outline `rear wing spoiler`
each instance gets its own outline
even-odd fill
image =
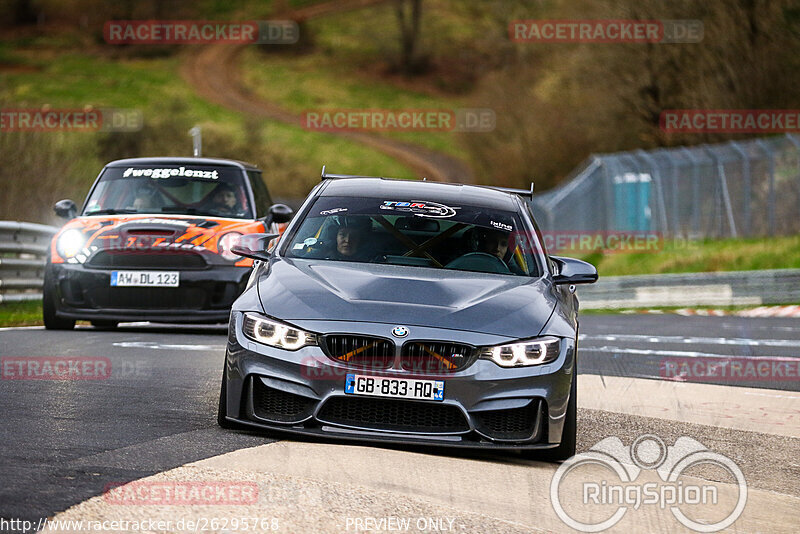
[[[534,182],[532,182],[529,190],[486,185],[468,184],[469,185],[475,185],[478,187],[483,187],[500,191],[525,197],[532,198],[534,190]],[[326,166],[323,164],[321,172],[321,181],[333,179],[364,178],[385,178],[383,177],[378,177],[354,175],[334,174],[326,172]],[[423,181],[427,181],[424,178]]]

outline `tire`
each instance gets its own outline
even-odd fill
[[[218,407],[217,418],[217,423],[221,428],[228,429],[235,429],[240,428],[240,426],[227,420],[226,418],[227,408],[227,376],[226,365],[223,371]]]
[[[54,290],[51,288],[52,284],[46,271],[43,287],[43,321],[46,329],[51,330],[72,330],[75,325],[75,320],[64,319],[56,317],[56,306]]]
[[[540,461],[551,462],[562,462],[575,455],[576,451],[577,423],[577,370],[574,366],[572,380],[565,421],[560,444],[556,448],[540,450],[530,449],[521,451],[523,458]]]
[[[565,421],[560,444],[556,448],[543,451],[542,458],[544,461],[561,462],[566,460],[575,455],[576,451],[577,423],[577,369],[573,367],[573,376]]]
[[[91,323],[95,328],[104,329],[114,329],[120,324],[116,321],[108,320],[92,320]]]

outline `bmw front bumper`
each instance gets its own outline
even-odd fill
[[[229,421],[260,428],[317,436],[372,441],[427,444],[472,448],[542,449],[557,447],[561,439],[574,367],[575,344],[573,339],[563,339],[558,359],[548,364],[527,367],[503,368],[488,360],[479,359],[464,369],[453,373],[424,375],[400,370],[372,370],[348,366],[326,356],[319,346],[309,346],[293,352],[250,341],[242,332],[242,312],[234,311],[231,317],[226,358],[226,414]],[[440,401],[423,401],[345,394],[345,380],[348,373],[377,376],[444,380],[444,399]],[[411,335],[401,342],[436,339],[485,346],[506,343],[514,340],[500,336],[414,326]],[[384,323],[347,323],[339,321],[291,321],[294,325],[312,332],[383,336],[392,325]]]

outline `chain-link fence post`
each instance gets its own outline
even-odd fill
[[[767,154],[769,163],[769,175],[768,198],[768,231],[770,236],[775,236],[775,165],[774,154],[771,147],[761,139],[758,139],[754,142]]]
[[[699,166],[698,161],[690,149],[681,146],[681,149],[692,164],[692,187],[693,193],[692,198],[691,221],[692,231],[695,236],[700,235],[699,224]]]
[[[786,137],[789,141],[794,146],[796,151],[797,165],[798,172],[795,178],[796,182],[797,182],[796,187],[800,192],[800,141],[793,135],[787,133]],[[800,202],[797,203],[798,211],[798,218],[800,218]]]
[[[744,189],[743,202],[744,230],[744,236],[750,236],[752,227],[751,202],[751,196],[752,192],[751,183],[751,177],[750,160],[745,152],[735,141],[731,141],[730,144],[731,148],[739,154],[742,160],[744,181],[745,181]]]
[[[660,222],[660,231],[665,235],[669,230],[667,223],[667,218],[664,197],[664,190],[659,167],[657,163],[648,153],[643,150],[637,150],[636,153],[650,168],[650,174],[653,181],[654,187],[656,194],[656,202],[658,206],[658,219]]]

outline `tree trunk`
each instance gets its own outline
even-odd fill
[[[421,20],[422,0],[396,0],[396,14],[398,21],[400,32],[400,60],[399,64],[401,71],[407,74],[414,74],[418,67],[417,52]],[[407,11],[406,5],[410,5],[410,14]]]

